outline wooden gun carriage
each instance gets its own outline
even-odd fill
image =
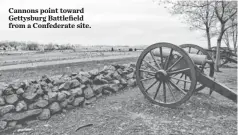
[[[146,98],[153,103],[166,107],[172,108],[180,105],[188,100],[195,92],[203,89],[207,87],[215,91],[233,101],[237,103],[237,93],[220,83],[216,81],[212,78],[214,74],[214,63],[212,58],[206,50],[196,45],[190,44],[186,44],[178,46],[168,43],[163,42],[154,44],[148,47],[142,52],[137,61],[136,66],[136,80],[139,88],[145,97]]]
[[[232,50],[227,47],[220,47],[220,62],[219,66],[222,66],[228,63],[237,63],[237,55],[234,50]],[[209,53],[213,58],[215,61],[216,57],[217,47],[213,47],[210,49],[205,50],[208,52],[209,52]]]

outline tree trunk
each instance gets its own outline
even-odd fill
[[[221,23],[221,28],[220,33],[217,40],[217,47],[216,54],[215,67],[215,71],[218,72],[219,72],[220,60],[220,48],[222,40],[222,37],[224,33],[224,30],[225,24]]]
[[[208,44],[208,48],[210,51],[211,47],[211,41],[209,29],[208,27],[206,30],[207,40]]]

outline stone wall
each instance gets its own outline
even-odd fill
[[[4,83],[0,84],[0,129],[2,130],[6,128],[20,128],[25,123],[29,120],[33,119],[46,120],[50,118],[54,114],[71,109],[75,107],[82,107],[91,103],[103,95],[109,95],[116,92],[121,90],[127,87],[132,87],[136,86],[135,75],[135,64],[126,64],[124,65],[116,65],[106,66],[100,71],[97,69],[86,72],[82,71],[78,73],[71,73],[71,74],[49,77],[46,75],[42,76],[40,80],[25,81],[13,84],[8,84]]]

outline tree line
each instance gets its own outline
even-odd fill
[[[204,32],[204,36],[206,37],[207,41],[207,45],[208,49],[211,49],[211,40],[212,38],[216,38],[216,42],[217,48],[215,60],[215,67],[216,71],[219,71],[220,59],[220,49],[222,42],[229,48],[227,49],[231,49],[231,45],[233,45],[233,48],[236,54],[237,48],[237,1],[223,1],[225,0],[217,1],[212,1],[208,0],[200,1],[182,1],[164,0],[161,0],[157,1],[159,5],[164,5],[165,8],[173,15],[179,15],[183,18],[183,22],[188,24],[189,25],[191,30],[199,30]]]

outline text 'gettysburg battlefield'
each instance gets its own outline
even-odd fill
[[[43,9],[21,9],[9,8],[9,15],[8,20],[10,21],[8,27],[11,28],[90,28],[92,27],[88,24],[84,22],[84,8],[76,9],[53,8]]]

